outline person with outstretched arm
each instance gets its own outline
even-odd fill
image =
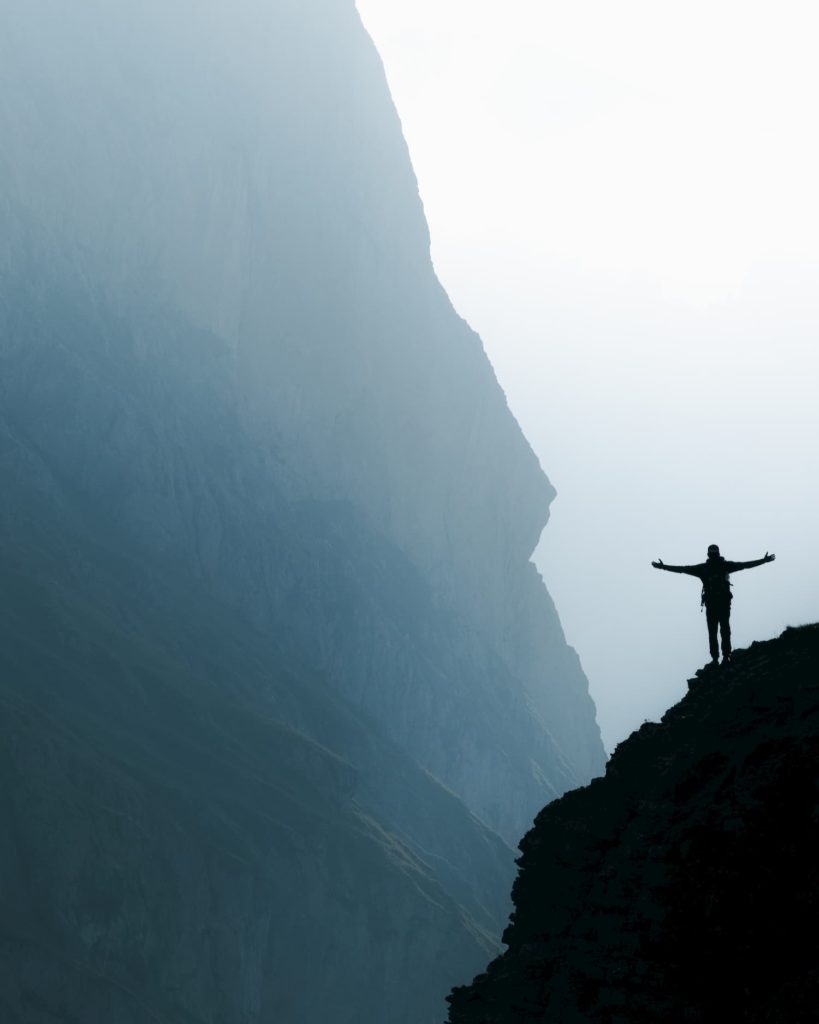
[[[681,566],[668,565],[659,560],[651,563],[654,568],[695,576],[702,581],[702,603],[705,607],[712,664],[718,663],[719,655],[718,630],[721,636],[723,662],[730,660],[731,653],[730,615],[732,596],[729,575],[735,572],[755,567],[775,560],[775,555],[766,553],[761,559],[744,562],[732,562],[723,558],[716,544],[708,546],[706,562],[697,565]]]

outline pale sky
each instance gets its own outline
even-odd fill
[[[358,0],[358,8],[381,54],[408,142],[430,226],[435,266],[457,309],[480,334],[513,410],[559,494],[535,559],[555,599],[567,636],[584,662],[608,748],[646,720],[655,720],[685,692],[685,679],[709,658],[698,581],[655,571],[649,562],[698,563],[714,541],[728,559],[747,560],[775,551],[777,562],[735,576],[733,622],[736,646],[777,634],[787,624],[819,620],[819,401],[819,185],[819,4],[779,2],[588,0]]]

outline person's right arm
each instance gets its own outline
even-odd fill
[[[654,568],[672,572],[686,574],[694,576],[699,576],[699,571],[701,567],[699,565],[689,566],[676,566],[663,563],[661,559],[651,563]]]

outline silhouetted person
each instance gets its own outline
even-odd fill
[[[725,560],[720,554],[718,546],[713,544],[708,547],[706,563],[688,566],[678,566],[666,565],[660,560],[651,563],[655,568],[695,576],[703,582],[702,603],[705,607],[712,663],[717,663],[719,658],[718,629],[721,635],[723,661],[729,660],[731,655],[730,613],[732,597],[729,575],[734,572],[758,566],[774,560],[776,555],[766,553],[763,558],[746,562],[733,562]]]

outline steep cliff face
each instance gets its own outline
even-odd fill
[[[182,0],[67,5],[12,0],[0,15],[0,544],[6,605],[0,649],[6,766],[2,793],[11,826],[0,850],[10,959],[4,992],[7,1019],[206,1020],[327,1020],[377,1020],[389,1000],[396,1024],[438,1020],[443,992],[495,950],[512,872],[510,848],[539,806],[602,769],[603,753],[583,674],[529,558],[553,493],[509,412],[477,338],[454,313],[431,268],[425,222],[403,139],[374,50],[348,0],[195,4]]]
[[[344,628],[347,596],[388,570],[419,588],[410,570],[389,547],[334,550],[332,537],[351,538],[334,506],[282,500],[260,454],[235,440],[238,429],[223,402],[223,381],[206,359],[207,339],[174,334],[181,363],[161,370],[126,356],[131,333],[100,304],[59,303],[55,288],[38,306],[20,282],[11,319],[31,344],[7,357],[0,422],[0,464],[3,476],[0,644],[3,821],[4,1020],[50,1020],[325,1020],[330,1006],[341,1021],[377,1019],[382,999],[401,993],[397,1021],[437,1020],[455,962],[471,963],[494,947],[509,873],[508,847],[447,790],[333,689],[292,635],[334,598],[341,606],[320,629]],[[254,552],[229,539],[238,575],[221,589],[209,583],[202,568],[224,523],[266,542]],[[278,629],[261,631],[231,598],[239,577],[260,596],[269,575],[283,614]],[[87,359],[77,359],[77,347],[39,347],[57,327],[63,340],[82,336]],[[356,576],[344,572],[347,558],[357,558]],[[36,420],[26,416],[31,401],[43,411]],[[197,450],[216,471],[203,471]],[[101,449],[82,442],[103,437]],[[198,357],[193,382],[187,364]]]
[[[509,411],[476,335],[455,315],[430,266],[426,228],[411,167],[376,55],[349,2],[210,4],[206,13],[184,2],[111,5],[92,0],[80,12],[36,3],[7,5],[3,35],[0,180],[8,209],[24,220],[23,237],[44,240],[131,319],[135,310],[164,306],[221,341],[232,355],[239,413],[246,431],[293,470],[286,478],[293,496],[350,501],[376,530],[394,542],[425,578],[435,605],[456,615],[468,634],[473,663],[499,658],[553,742],[550,760],[562,763],[559,790],[602,769],[603,757],[584,678],[529,557],[546,519],[551,489]],[[478,760],[429,764],[513,840],[529,822],[532,802],[499,819],[489,810],[498,795],[482,784]],[[323,666],[343,691],[356,699],[362,675],[345,671],[350,651],[330,647]],[[437,750],[439,714],[433,711],[415,735],[428,735]],[[486,687],[477,679],[469,684],[479,705]],[[6,239],[9,260],[17,259],[17,241]],[[397,720],[367,705],[387,725]],[[358,646],[372,648],[369,633]]]
[[[779,638],[737,653],[731,665],[690,679],[690,693],[657,724],[647,723],[615,751],[604,777],[544,808],[521,845],[520,872],[513,890],[515,910],[503,938],[509,949],[468,987],[456,989],[451,998],[451,1024],[525,1022],[709,1022],[780,1022],[813,1020],[819,987],[816,917],[819,894],[819,812],[817,762],[819,751],[819,626],[788,630]]]

